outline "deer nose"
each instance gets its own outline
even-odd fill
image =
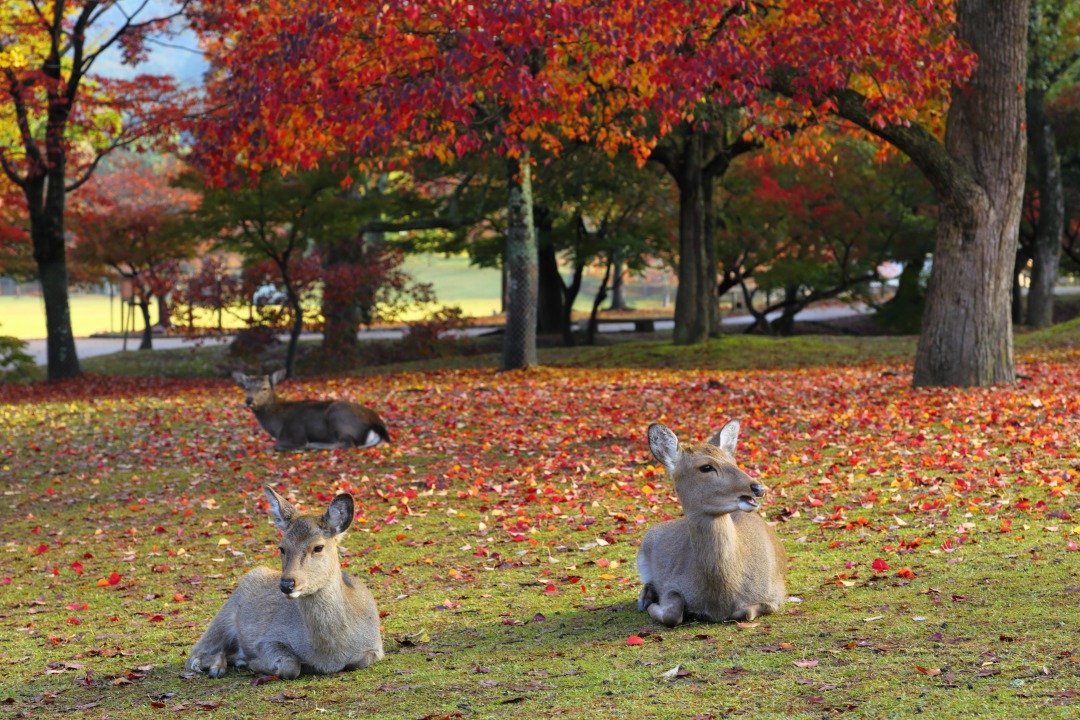
[[[287,595],[292,593],[295,588],[295,580],[291,579],[285,579],[283,578],[280,582],[280,588],[283,593]]]
[[[757,483],[753,483],[751,486],[751,491],[755,497],[761,497],[765,495],[766,489],[764,485]]]
[[[249,397],[248,396],[245,400],[246,405],[250,408],[253,404],[253,398]]]

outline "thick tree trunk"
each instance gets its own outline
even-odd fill
[[[538,283],[537,250],[532,208],[531,172],[527,156],[519,159],[508,159],[508,216],[506,261],[508,285],[508,299],[502,370],[510,370],[537,365],[536,339],[537,287]]]
[[[25,188],[30,218],[34,258],[38,269],[46,315],[46,331],[47,375],[50,380],[77,377],[81,372],[71,326],[64,221],[65,202],[63,159],[61,155],[58,167],[54,166],[48,173],[48,193],[44,177],[28,182]]]
[[[1039,89],[1029,89],[1026,94],[1027,126],[1030,155],[1036,166],[1039,203],[1038,220],[1032,254],[1032,272],[1027,304],[1027,325],[1034,327],[1047,327],[1053,322],[1054,291],[1057,280],[1065,221],[1063,180],[1061,173],[1060,158],[1053,129],[1046,114],[1045,92]]]
[[[706,213],[704,161],[704,135],[687,130],[678,164],[678,172],[674,174],[679,190],[679,261],[674,323],[674,344],[679,345],[697,344],[707,340],[710,328],[709,299],[715,295],[715,280],[710,282],[709,277],[715,277],[715,271],[709,272],[706,242]]]
[[[862,96],[850,90],[834,95],[838,113],[903,150],[932,182],[940,202],[940,215],[926,307],[913,375],[914,386],[985,386],[1015,381],[1010,313],[1012,270],[1022,205],[1026,152],[1024,99],[1022,93],[1026,72],[1028,0],[962,0],[958,3],[957,34],[960,41],[978,55],[977,67],[967,86],[954,92],[947,119],[944,146],[922,126],[874,123]],[[784,93],[792,91],[781,77],[776,85]]]
[[[915,386],[987,386],[1015,381],[1010,305],[1013,262],[1021,212],[1025,170],[1024,99],[1019,89],[1025,84],[1028,7],[1026,0],[963,0],[958,6],[958,37],[978,54],[978,64],[968,87],[955,93],[948,114],[945,146],[949,156],[964,170],[963,177],[938,178],[937,187],[942,204],[928,294],[927,308],[916,356],[913,381]]]

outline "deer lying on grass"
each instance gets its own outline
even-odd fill
[[[318,400],[284,401],[278,398],[274,389],[285,378],[285,370],[279,370],[271,375],[251,377],[239,372],[233,373],[233,378],[246,394],[246,404],[250,407],[261,426],[276,440],[275,451],[312,449],[363,448],[371,447],[391,440],[386,427],[376,411],[360,404],[346,401]]]
[[[706,443],[689,443],[681,447],[673,431],[658,423],[648,428],[649,445],[654,457],[666,467],[685,511],[685,517],[649,528],[637,554],[637,564],[643,585],[637,608],[668,628],[690,620],[717,622],[733,620],[746,621],[776,611],[785,599],[786,554],[776,533],[755,513],[766,490],[737,467],[734,458],[740,423],[732,421]]]
[[[192,650],[185,667],[196,672],[207,671],[212,679],[224,676],[228,665],[250,668],[254,672],[291,680],[301,673],[324,674],[364,668],[384,657],[377,606],[365,584],[340,570],[338,545],[355,516],[352,496],[339,493],[322,515],[299,512],[269,486],[265,488],[276,527],[284,533],[280,543],[282,572],[259,566],[245,575]]]

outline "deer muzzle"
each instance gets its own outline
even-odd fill
[[[280,582],[280,590],[285,594],[291,596],[295,591],[295,580],[282,578]]]

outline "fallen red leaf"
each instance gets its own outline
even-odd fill
[[[626,643],[629,646],[639,645],[643,645],[645,641],[640,637],[636,635],[628,636]]]

